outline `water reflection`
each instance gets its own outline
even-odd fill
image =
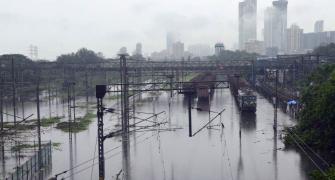
[[[256,115],[257,114],[253,113],[244,112],[240,114],[240,121],[241,125],[240,123],[241,128],[247,132],[250,132],[255,131],[256,127]]]
[[[210,110],[210,105],[208,100],[198,100],[197,103],[197,108],[199,108],[203,111],[208,113]]]
[[[131,180],[131,176],[130,161],[130,153],[129,148],[130,150],[129,134],[124,133],[122,136],[122,161],[123,179],[126,180]]]
[[[242,145],[241,140],[242,138],[240,133],[239,142],[239,155],[237,169],[237,179],[239,180],[244,178],[241,178],[241,175],[243,175],[244,168],[243,164],[242,149]]]
[[[273,141],[274,142],[273,149],[273,156],[274,170],[274,174],[275,180],[279,179],[278,178],[278,169],[277,154],[277,149],[278,151],[277,144],[277,130],[274,130],[274,134]]]
[[[5,179],[6,175],[6,164],[5,159],[6,161],[5,156],[5,142],[3,138],[3,136],[1,136],[1,152],[0,157],[2,169],[2,179]]]
[[[70,179],[72,180],[74,179],[74,175],[73,166],[74,165],[73,158],[73,149],[72,138],[72,134],[73,133],[69,132],[69,159],[70,175]]]

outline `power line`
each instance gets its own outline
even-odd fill
[[[229,155],[228,149],[227,146],[228,147],[226,142],[225,133],[224,135],[224,131],[222,128],[222,134],[224,138],[225,148],[226,146],[225,151],[226,149],[227,158],[230,172],[231,178],[233,180],[234,180],[232,172],[232,169],[230,160]]]
[[[330,167],[330,164],[325,160],[318,154],[308,145],[304,142],[302,138],[298,136],[295,132],[290,129],[289,128],[289,132],[296,136],[302,143],[304,145],[316,156],[325,164],[329,167]]]
[[[322,174],[322,175],[326,177],[327,176],[326,174],[318,164],[314,161],[312,157],[308,155],[308,154],[305,150],[296,140],[290,133],[289,135],[296,144],[304,153],[311,161],[319,170]]]
[[[97,156],[96,156],[92,158],[82,162],[83,163],[80,163],[77,165],[73,167],[63,171],[62,174],[66,173],[71,170],[75,169],[87,163],[88,163],[93,160],[99,157]],[[123,145],[118,145],[120,146],[117,146],[105,152],[105,154],[109,153],[121,147]],[[136,137],[139,138],[146,134],[146,132],[142,134],[138,136]]]
[[[95,163],[92,165],[87,167],[76,172],[71,175],[64,178],[62,179],[66,179],[69,178],[74,175],[77,174],[78,174],[92,167],[93,166],[97,165],[99,163]],[[154,134],[148,137],[147,137],[141,141],[138,142],[132,145],[137,145],[146,141],[158,134],[160,133],[158,132]],[[105,160],[111,159],[112,158],[121,153],[123,151],[119,151],[119,152],[113,154],[105,158]],[[146,134],[147,132],[146,132],[141,135],[137,137],[139,137]],[[122,147],[120,146],[122,145],[118,146],[118,147]],[[106,151],[105,155],[107,153]],[[68,169],[67,171],[69,171]]]

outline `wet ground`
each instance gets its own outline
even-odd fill
[[[123,141],[121,137],[110,138],[105,141],[105,160],[106,179],[115,179],[152,180],[162,179],[175,180],[231,179],[264,180],[278,179],[282,180],[298,180],[309,179],[305,169],[308,165],[301,154],[293,150],[285,150],[281,138],[280,129],[276,135],[273,129],[273,106],[265,99],[258,94],[258,103],[256,115],[242,115],[237,108],[229,89],[225,89],[216,91],[210,102],[210,113],[203,111],[192,110],[193,132],[195,132],[218,114],[214,113],[226,110],[211,123],[211,128],[205,128],[192,138],[188,137],[188,125],[187,102],[182,95],[175,95],[171,100],[169,93],[162,93],[156,98],[148,98],[151,94],[144,94],[142,101],[136,103],[136,117],[141,118],[151,117],[151,113],[165,112],[147,122],[141,123],[137,127],[159,123],[163,125],[147,129],[142,129],[130,134],[128,143]],[[74,179],[98,179],[98,159],[91,160],[97,155],[97,126],[95,120],[86,131],[74,134],[65,133],[53,128],[44,129],[42,139],[61,143],[60,147],[54,149],[52,156],[53,160],[51,176],[67,170],[69,170],[57,178]],[[105,134],[120,127],[120,114],[109,114],[104,117],[105,127]],[[285,126],[292,126],[295,122],[290,117],[278,110],[278,123],[281,130]],[[66,106],[64,112],[62,104],[57,107],[53,103],[52,108],[52,115],[67,115]],[[106,107],[113,106],[119,110],[116,100],[105,100]],[[198,103],[195,98],[191,106],[205,108],[207,103]],[[87,108],[78,108],[77,113],[78,117],[85,114]],[[42,111],[48,118],[48,106],[45,102]],[[35,113],[34,107],[26,108],[26,114]],[[9,160],[7,167],[14,163]],[[33,140],[31,136],[26,139]],[[141,121],[136,118],[136,122]]]

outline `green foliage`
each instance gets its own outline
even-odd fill
[[[325,56],[335,56],[335,44],[333,43],[331,43],[325,46],[321,46],[317,48],[312,52],[315,54],[317,54]]]
[[[259,55],[255,53],[249,53],[245,51],[235,51],[225,50],[221,52],[221,54],[217,57],[218,56],[213,56],[209,57],[210,59],[215,60],[251,60],[256,59]]]
[[[62,63],[89,63],[102,62],[104,59],[103,55],[100,53],[95,53],[94,51],[86,49],[87,48],[81,48],[75,53],[65,54],[58,57],[57,58],[57,62]]]
[[[301,102],[303,107],[298,116],[298,124],[289,130],[287,128],[286,132],[291,131],[295,133],[307,144],[315,150],[334,157],[335,147],[335,73],[335,65],[326,65],[319,68],[313,73],[310,76],[303,84]],[[325,177],[319,172],[313,172],[311,175],[312,179],[321,180],[335,179],[335,169],[334,167],[327,170],[327,177]],[[295,146],[289,132],[284,139],[286,147]]]
[[[45,118],[41,119],[41,126],[44,127],[48,127],[52,125],[60,122],[60,120],[64,117],[53,117],[49,118]]]
[[[335,66],[327,65],[319,69],[311,75],[305,83],[303,90],[303,93],[301,101],[303,105],[303,109],[299,115],[298,124],[295,130],[305,141],[309,145],[319,150],[326,151],[331,151],[335,150],[335,130],[334,132],[335,124]]]
[[[200,74],[198,73],[192,73],[188,74],[186,77],[185,75],[185,80],[184,78],[185,82],[186,82],[190,81],[194,78]]]
[[[34,148],[38,147],[38,144],[32,145],[34,144],[21,144],[11,147],[11,151],[15,152],[22,151],[24,149]]]
[[[331,167],[330,169],[326,171],[326,176],[324,176],[321,172],[317,171],[313,171],[311,174],[311,179],[316,180],[335,180],[335,167]]]
[[[93,120],[96,116],[96,115],[90,112],[86,114],[85,115],[85,116],[81,118],[76,119],[76,122],[72,121],[73,122],[62,122],[57,124],[56,128],[61,130],[65,132],[69,132],[70,131],[75,133],[80,132],[87,130],[87,129],[89,125]]]

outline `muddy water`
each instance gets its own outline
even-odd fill
[[[122,141],[122,137],[109,138],[105,142],[105,161],[106,179],[117,179],[150,180],[162,179],[181,180],[226,179],[269,180],[274,179],[293,180],[308,179],[305,168],[310,166],[298,152],[291,150],[284,150],[280,130],[276,135],[273,130],[273,109],[271,104],[258,94],[258,103],[256,115],[241,115],[229,90],[225,89],[216,91],[210,102],[211,113],[192,110],[193,130],[194,133],[210,120],[218,114],[214,113],[225,109],[222,115],[215,119],[211,124],[211,128],[205,128],[192,138],[188,137],[188,125],[187,102],[182,95],[175,95],[171,100],[168,93],[163,93],[154,99],[148,99],[149,94],[142,95],[144,100],[136,103],[136,112],[156,113],[165,112],[147,122],[139,124],[137,128],[147,125],[152,125],[154,121],[163,125],[147,129],[142,129],[129,135],[129,141]],[[50,140],[61,143],[60,147],[53,150],[53,162],[51,176],[67,170],[69,170],[64,174],[57,178],[74,179],[98,179],[98,159],[91,160],[97,153],[96,143],[97,131],[96,119],[86,131],[74,134],[65,133],[52,127],[44,129],[43,140]],[[104,118],[105,134],[118,128],[120,124],[120,114],[107,114]],[[279,111],[278,122],[280,128],[293,125],[295,121],[285,114]],[[66,106],[60,104],[52,103],[52,115],[67,115]],[[48,103],[44,102],[42,110],[44,118],[49,116]],[[109,107],[113,106],[119,110],[116,100],[105,100],[105,104]],[[208,108],[205,103],[201,103],[194,100],[192,107],[200,106],[204,109]],[[25,109],[25,114],[36,113],[32,104]],[[77,116],[83,116],[86,112],[87,108],[77,108]],[[136,113],[136,117],[145,118],[152,115],[143,113]],[[131,119],[131,123],[141,121],[138,119]],[[30,141],[36,137],[28,137]]]

